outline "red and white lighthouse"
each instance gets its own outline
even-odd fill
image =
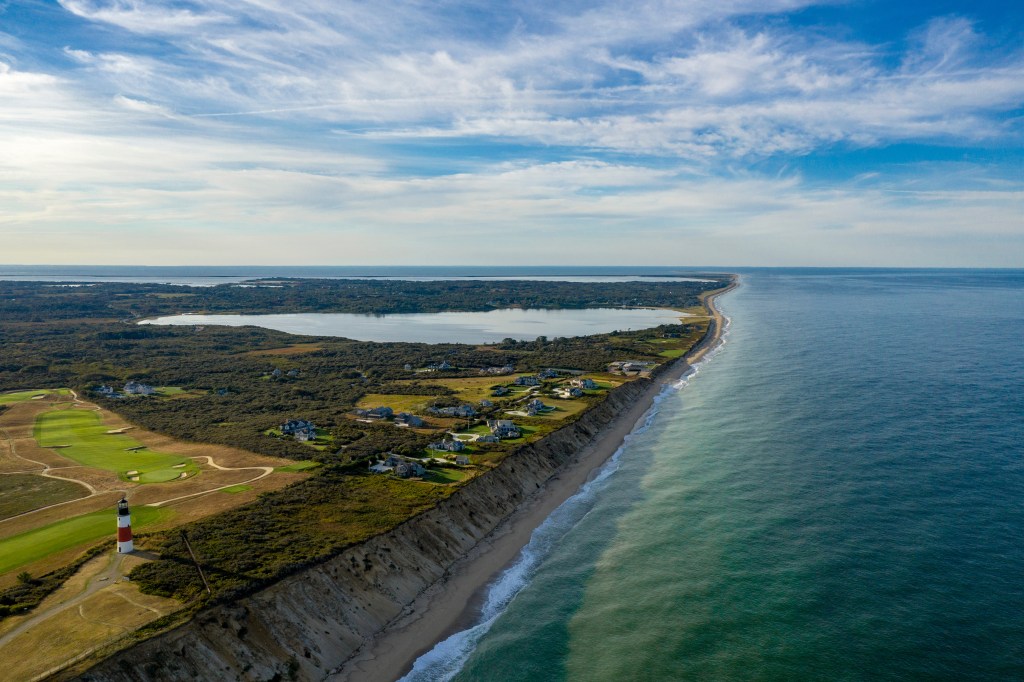
[[[130,521],[130,515],[127,500],[124,498],[118,502],[117,525],[117,553],[130,553],[134,550]]]

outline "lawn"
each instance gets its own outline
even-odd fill
[[[105,537],[114,538],[117,526],[116,509],[112,508],[59,521],[24,533],[0,540],[0,575],[56,553],[99,540]],[[175,513],[172,509],[141,506],[131,508],[132,528],[136,531],[171,518]]]
[[[37,390],[31,390],[0,394],[0,405],[11,404],[30,400],[37,396],[54,394],[63,396],[70,395],[69,389],[39,389]]]
[[[457,483],[469,477],[470,473],[459,469],[443,468],[429,469],[425,480],[431,482],[441,484]]]
[[[583,400],[562,400],[544,396],[541,400],[548,406],[556,408],[554,411],[546,411],[537,415],[537,417],[551,419],[562,419],[583,412],[590,404]]]
[[[35,474],[8,474],[0,477],[0,519],[5,519],[29,511],[50,505],[87,496],[88,492],[84,487],[73,482],[45,477]]]
[[[37,418],[35,428],[35,438],[41,447],[69,446],[59,448],[59,454],[83,465],[118,473],[124,481],[137,479],[139,483],[165,482],[180,478],[182,473],[193,474],[198,473],[198,467],[191,459],[145,449],[128,451],[142,445],[131,437],[123,434],[107,434],[108,427],[103,424],[97,412],[75,409],[46,411]]]
[[[356,406],[362,409],[367,409],[384,406],[391,407],[395,413],[402,412],[423,412],[430,402],[438,396],[398,394],[367,394],[359,400]]]

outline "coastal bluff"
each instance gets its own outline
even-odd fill
[[[320,680],[340,671],[359,649],[408,613],[412,602],[430,587],[444,583],[452,566],[572,462],[576,454],[602,437],[604,428],[652,388],[653,379],[638,379],[611,390],[604,401],[538,442],[523,446],[505,458],[498,466],[466,483],[457,492],[434,507],[373,538],[349,548],[321,564],[303,570],[249,596],[201,611],[189,622],[117,652],[73,678],[66,673],[57,677],[88,682],[159,680]],[[657,376],[676,363],[659,366]]]

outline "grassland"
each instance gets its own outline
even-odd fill
[[[81,546],[108,537],[113,537],[116,530],[116,514],[111,510],[103,510],[67,519],[0,540],[0,574],[4,574],[55,553]],[[168,508],[141,507],[132,508],[132,528],[136,531],[171,519],[176,513]]]
[[[67,446],[59,449],[61,455],[82,465],[118,473],[123,480],[144,483],[165,482],[180,478],[183,473],[192,475],[198,472],[198,466],[190,459],[145,449],[131,450],[145,447],[125,434],[110,434],[107,427],[103,425],[97,412],[77,409],[63,409],[43,413],[36,419],[35,438],[41,447]],[[128,472],[137,472],[129,476]]]
[[[320,466],[320,463],[313,461],[306,460],[300,461],[288,465],[275,468],[275,471],[280,472],[286,472],[295,473],[309,470]]]
[[[33,399],[39,396],[57,395],[62,396],[70,395],[69,389],[39,389],[37,390],[29,390],[0,394],[0,405],[7,405],[22,402]]]
[[[244,484],[239,484],[220,489],[220,492],[231,494],[236,494],[249,491],[253,489],[252,486]]]
[[[44,477],[37,474],[9,474],[0,477],[0,519],[5,519],[19,514],[50,505],[85,497],[88,493],[85,487],[70,481]]]

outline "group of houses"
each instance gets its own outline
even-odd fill
[[[507,364],[500,367],[492,367],[482,368],[480,371],[481,374],[490,375],[506,375],[514,373],[515,370],[513,364]]]
[[[278,368],[274,368],[270,373],[270,377],[277,379],[281,378],[285,376],[292,378],[298,378],[301,372],[297,369],[293,369],[285,372]]]
[[[152,395],[156,393],[156,389],[152,386],[132,380],[129,380],[122,389],[123,395]],[[105,384],[96,387],[92,390],[97,394],[111,398],[122,397],[114,388]]]
[[[540,386],[542,382],[539,376],[533,375],[523,375],[516,378],[513,382],[517,386]]]
[[[311,441],[317,439],[317,430],[315,426],[311,421],[298,419],[291,419],[281,425],[279,429],[282,435],[287,436],[292,436],[296,441],[303,442]]]
[[[464,404],[459,406],[447,407],[429,407],[426,411],[431,414],[438,416],[447,417],[464,418],[469,419],[476,416],[477,412],[473,406],[468,404]]]

